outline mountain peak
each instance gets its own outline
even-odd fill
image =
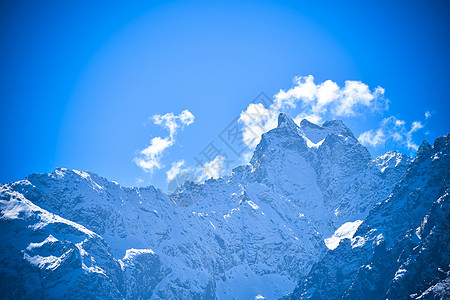
[[[323,123],[322,127],[327,128],[333,129],[338,131],[347,130],[348,130],[348,128],[344,123],[342,120],[328,120]]]
[[[320,128],[320,126],[311,122],[306,119],[302,119],[300,123],[300,127],[307,127],[316,128]]]
[[[286,126],[290,126],[297,127],[297,126],[292,118],[290,118],[287,114],[282,112],[282,113],[279,114],[278,119],[278,127]]]
[[[342,120],[329,120],[331,121],[327,121],[321,126],[324,128],[330,129],[337,134],[342,134],[340,135],[351,137],[355,139],[356,139],[353,134],[351,130],[346,126]]]

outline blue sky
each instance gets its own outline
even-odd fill
[[[2,143],[0,183],[19,180],[34,172],[52,172],[57,166],[92,171],[127,186],[153,184],[164,189],[167,185],[167,171],[177,162],[180,169],[195,169],[203,150],[212,145],[227,153],[230,168],[245,161],[245,157],[237,155],[225,146],[218,135],[233,122],[262,91],[272,99],[281,91],[292,92],[303,85],[310,74],[314,77],[314,87],[318,88],[329,79],[340,89],[333,104],[326,107],[321,119],[334,118],[343,119],[358,137],[363,136],[372,154],[377,155],[394,148],[411,155],[416,151],[406,143],[419,144],[425,139],[430,142],[449,131],[450,34],[449,5],[444,1],[304,1],[297,2],[269,1],[248,2],[156,1],[135,1],[131,4],[124,1],[3,1],[1,5],[1,83],[0,87]],[[346,81],[359,83],[368,88],[364,95],[372,95],[374,99],[357,103],[349,114],[338,114],[336,108],[344,102]],[[138,159],[150,160],[140,152],[147,149],[157,136],[171,144],[156,156],[159,166],[151,170],[139,167]],[[293,117],[311,110],[315,102],[307,102],[302,95],[290,93],[296,107],[284,108]],[[194,116],[191,122],[177,118],[185,109]],[[176,124],[172,137],[166,125]],[[374,105],[387,103],[388,107],[374,109]],[[160,115],[160,124],[154,124],[154,115]],[[383,96],[375,92],[379,86],[384,90]]]

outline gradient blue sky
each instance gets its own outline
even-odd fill
[[[414,134],[414,140],[419,144],[424,139],[433,142],[435,138],[449,132],[450,38],[450,11],[448,1],[262,1],[254,2],[152,1],[2,1],[0,12],[1,73],[0,96],[1,101],[0,120],[2,137],[0,163],[0,182],[19,180],[34,172],[52,172],[57,166],[92,171],[127,186],[153,184],[165,189],[166,172],[172,162],[184,159],[187,166],[195,166],[195,158],[210,141],[218,141],[217,136],[261,91],[272,97],[281,89],[290,89],[295,76],[314,75],[317,84],[329,79],[342,86],[346,80],[361,81],[372,89],[381,86],[390,102],[389,110],[369,116],[344,120],[358,137],[364,131],[378,128],[383,117],[394,116],[404,121],[408,127],[415,120],[426,126]],[[195,122],[177,133],[175,145],[165,151],[160,162],[166,167],[151,174],[141,170],[133,161],[139,151],[149,145],[152,137],[169,135],[167,131],[148,120],[152,115],[172,112],[177,115],[185,108],[195,115]],[[373,155],[395,148],[409,154],[415,153],[401,145],[388,144],[369,148]],[[431,112],[431,117],[425,120],[425,112]]]

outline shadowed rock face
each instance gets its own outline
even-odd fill
[[[407,156],[392,151],[373,159],[368,152],[341,121],[330,121],[319,126],[303,120],[298,127],[286,114],[279,114],[278,127],[264,134],[249,165],[235,168],[231,174],[216,180],[208,180],[204,184],[186,183],[169,196],[154,188],[126,188],[90,172],[59,169],[50,174],[32,174],[25,180],[0,186],[1,229],[3,233],[0,276],[2,286],[11,277],[5,296],[90,298],[94,295],[104,298],[202,299],[233,298],[254,299],[258,294],[272,300],[292,291],[300,278],[308,275],[314,263],[319,263],[328,251],[323,241],[344,223],[364,219],[374,205],[384,200],[403,176],[410,161]],[[340,277],[346,280],[344,270]]]
[[[320,262],[315,264],[308,276],[301,280],[293,293],[285,298],[294,299],[362,299],[448,299],[450,295],[449,277],[450,273],[450,215],[449,204],[450,186],[449,182],[450,168],[450,134],[436,140],[432,147],[424,141],[402,180],[397,184],[388,198],[374,207],[356,232],[353,238],[342,243],[333,251],[329,252]]]

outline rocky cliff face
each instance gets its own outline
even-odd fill
[[[421,145],[414,161],[410,164],[404,177],[395,187],[387,199],[374,206],[351,240],[347,239],[334,250],[328,252],[324,259],[314,266],[308,276],[301,280],[294,292],[287,298],[294,299],[411,299],[448,299],[450,292],[449,278],[450,270],[450,229],[449,200],[450,186],[449,182],[450,168],[450,134],[437,139],[432,146],[425,142]]]
[[[385,199],[403,176],[410,162],[407,156],[392,151],[374,159],[341,121],[330,121],[318,126],[303,120],[299,127],[286,114],[280,114],[278,127],[264,134],[249,165],[235,168],[231,174],[216,180],[207,180],[204,184],[186,183],[170,196],[152,187],[142,188],[126,188],[92,173],[59,168],[50,174],[32,174],[23,181],[2,185],[0,205],[3,235],[0,276],[3,286],[9,278],[14,278],[7,291],[6,296],[85,297],[96,295],[107,298],[143,298],[162,299],[199,298],[208,299],[221,298],[252,299],[258,296],[274,299],[291,292],[301,278],[308,276],[314,263],[320,263],[330,255],[324,241],[344,224],[356,224],[367,217],[371,208]]]

